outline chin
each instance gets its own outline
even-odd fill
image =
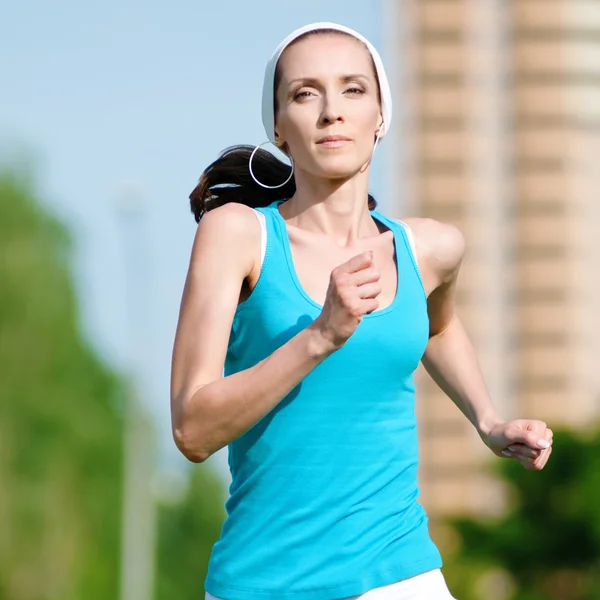
[[[349,179],[358,173],[368,160],[368,158],[362,161],[357,160],[356,157],[343,156],[332,156],[326,160],[319,160],[316,171],[319,175],[329,179]]]

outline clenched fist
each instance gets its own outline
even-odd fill
[[[356,330],[364,315],[376,310],[379,305],[377,298],[381,292],[380,273],[373,263],[373,251],[366,251],[352,258],[332,271],[325,302],[321,314],[315,321],[324,337],[333,344],[335,349],[340,348]]]

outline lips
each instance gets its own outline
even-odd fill
[[[353,141],[349,138],[344,136],[338,135],[334,135],[332,136],[327,136],[318,140],[316,144],[332,144],[337,143],[348,142]]]
[[[351,139],[343,135],[329,135],[317,141],[320,146],[341,146],[347,143],[352,141]]]

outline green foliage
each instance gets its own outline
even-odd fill
[[[207,464],[194,465],[187,493],[181,502],[174,505],[165,505],[160,508],[159,519],[158,574],[155,599],[160,600],[198,600],[203,594],[205,577],[212,547],[218,538],[225,515],[222,485]]]
[[[122,421],[115,409],[121,385],[99,360],[80,335],[75,297],[67,263],[70,246],[64,227],[41,207],[28,183],[7,172],[0,174],[0,388],[2,396],[0,426],[0,600],[104,600],[118,597],[119,540],[122,448]]]
[[[511,600],[598,600],[600,596],[600,432],[586,435],[569,431],[556,431],[554,439],[554,451],[548,464],[542,472],[529,472],[513,460],[497,461],[497,473],[510,487],[512,494],[512,506],[507,513],[492,521],[483,521],[470,519],[455,519],[451,523],[458,532],[462,542],[460,551],[448,561],[447,577],[455,595],[462,600],[475,600],[481,597],[481,590],[476,590],[474,583],[478,575],[489,569],[498,569],[510,575],[514,585],[514,594],[510,595]]]

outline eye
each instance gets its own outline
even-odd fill
[[[294,95],[294,100],[296,100],[310,97],[310,96],[314,95],[311,91],[305,90],[297,92]]]
[[[359,95],[364,94],[365,92],[362,88],[355,86],[354,87],[348,88],[345,92],[346,94]]]

